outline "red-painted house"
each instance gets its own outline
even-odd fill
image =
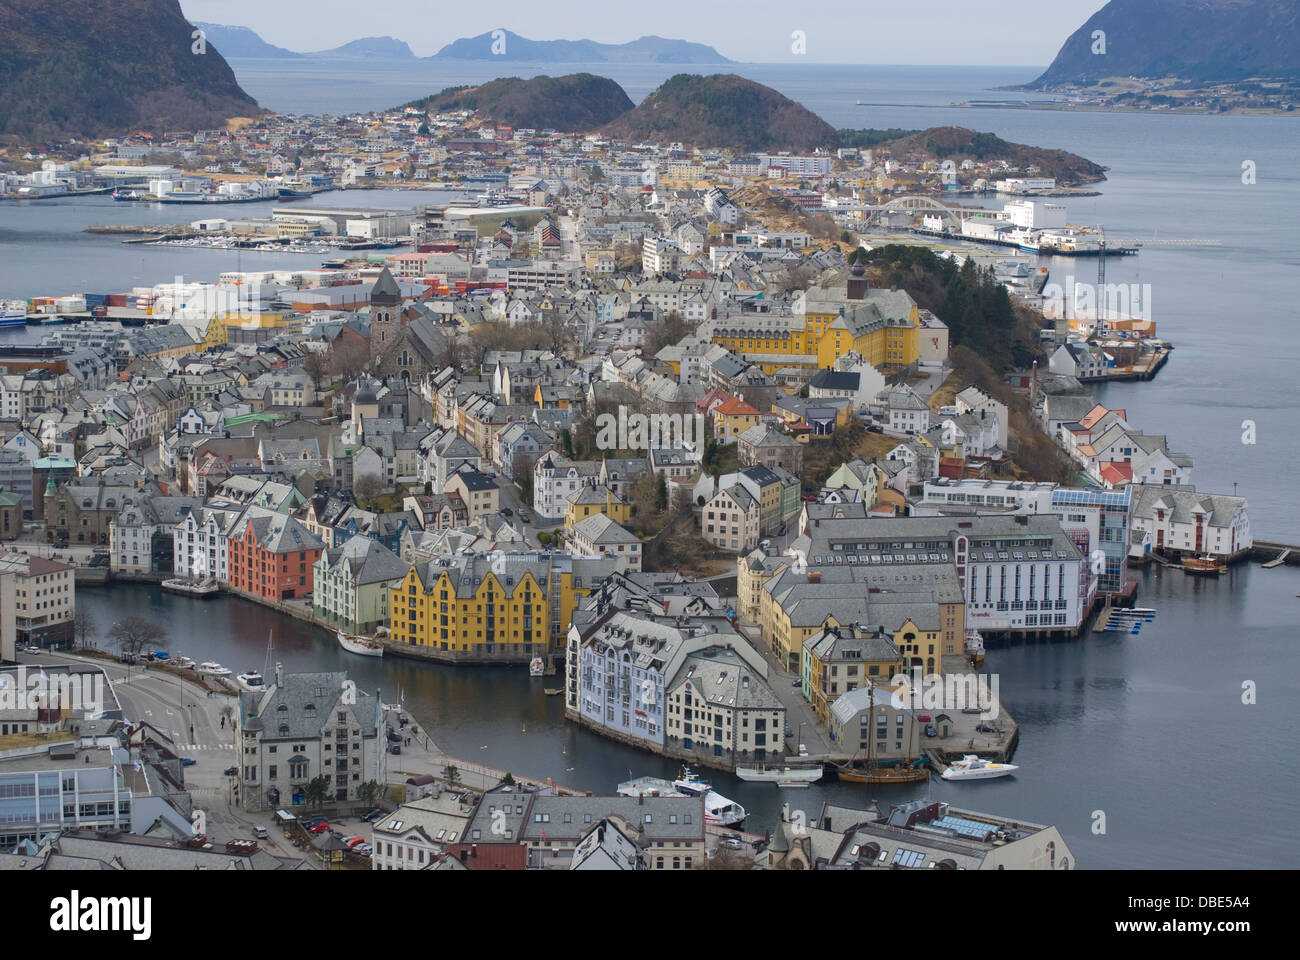
[[[228,544],[230,586],[275,601],[305,597],[313,592],[313,567],[324,549],[324,542],[304,525],[292,517],[276,514],[250,516],[246,514],[232,532]]]

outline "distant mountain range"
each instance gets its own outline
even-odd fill
[[[406,43],[391,37],[373,37],[358,39],[329,50],[312,52],[297,52],[267,43],[251,28],[240,26],[229,26],[195,21],[194,26],[203,31],[208,43],[222,51],[224,56],[235,58],[258,58],[291,59],[324,58],[365,59],[380,57],[404,60],[418,59]]]
[[[203,30],[209,42],[228,57],[287,59],[320,58],[385,58],[401,60],[532,62],[557,63],[630,63],[723,64],[732,62],[707,45],[649,35],[623,44],[611,44],[588,40],[531,40],[507,30],[486,32],[476,37],[459,39],[447,44],[431,57],[417,58],[406,43],[391,37],[374,37],[353,41],[331,50],[302,53],[269,44],[250,28],[196,22],[195,26]]]
[[[732,62],[708,45],[648,35],[624,44],[608,44],[585,39],[576,41],[562,40],[540,41],[530,40],[506,30],[486,32],[475,37],[457,40],[445,46],[430,59],[447,60],[570,63],[618,63],[639,62],[685,64],[723,64]]]
[[[258,117],[265,112],[240,87],[224,57],[212,46],[195,50],[192,25],[183,16],[178,0],[115,0],[110,16],[99,0],[32,0],[21,3],[0,1],[0,134],[31,141],[106,136],[135,130],[198,129],[223,126],[232,117]]]
[[[1180,78],[1198,81],[1230,81],[1256,77],[1300,77],[1300,4],[1295,0],[1111,0],[1068,38],[1047,70],[1027,87],[1037,89],[1063,84],[1084,85],[1107,77]]]

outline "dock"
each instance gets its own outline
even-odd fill
[[[1286,563],[1287,559],[1292,552],[1290,548],[1286,548],[1279,556],[1272,560],[1261,564],[1266,569],[1270,569]]]

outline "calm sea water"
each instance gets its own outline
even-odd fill
[[[1220,239],[1212,249],[1147,248],[1137,257],[1108,260],[1107,281],[1146,284],[1160,335],[1177,344],[1172,360],[1153,382],[1102,387],[1097,395],[1147,432],[1167,434],[1171,447],[1194,456],[1199,489],[1247,495],[1256,538],[1300,542],[1300,517],[1293,494],[1300,456],[1295,427],[1300,406],[1291,387],[1300,355],[1294,323],[1300,263],[1291,223],[1300,206],[1299,129],[1295,118],[1170,116],[954,108],[951,102],[996,95],[990,88],[1030,80],[1035,69],[859,67],[809,64],[729,66],[798,100],[838,127],[916,128],[953,124],[994,132],[1008,140],[1071,150],[1110,168],[1099,197],[1067,200],[1072,222],[1104,225],[1109,238]],[[1083,866],[1208,868],[1293,865],[1300,860],[1283,738],[1300,675],[1294,625],[1300,577],[1293,569],[1238,568],[1217,582],[1203,582],[1157,570],[1143,576],[1140,600],[1161,614],[1140,636],[1092,635],[1072,643],[1018,646],[990,652],[988,668],[1000,674],[1004,700],[1022,726],[1017,778],[983,784],[931,784],[931,796],[1060,826]],[[673,766],[564,724],[559,698],[545,698],[522,669],[459,669],[345,657],[324,632],[232,599],[201,604],[140,587],[80,592],[104,624],[143,603],[196,648],[181,652],[239,669],[262,664],[268,623],[275,623],[277,653],[290,669],[344,667],[388,696],[405,687],[408,702],[451,753],[592,790],[609,790],[628,773],[664,774]],[[91,198],[0,207],[0,297],[117,289],[183,275],[202,279],[234,267],[235,253],[126,246],[78,232],[89,223],[141,222],[141,206]],[[271,109],[305,113],[382,109],[449,86],[510,74],[593,72],[611,76],[638,100],[678,69],[664,66],[468,64],[451,67],[294,64],[235,60],[232,65],[246,89]],[[724,792],[748,806],[759,829],[774,822],[781,794],[719,777]],[[834,784],[793,796],[811,815],[821,798],[886,800],[915,793]],[[1048,264],[1057,282],[1096,280],[1096,263],[1055,259]],[[401,192],[347,199],[358,206],[406,208],[422,198]],[[1258,704],[1241,704],[1241,683],[1259,683]],[[1106,814],[1106,835],[1092,834],[1093,812]],[[1256,183],[1240,181],[1245,160],[1255,163]],[[1246,420],[1253,421],[1256,443],[1241,442]],[[313,200],[324,206],[344,202],[332,193]],[[162,207],[159,223],[185,217]],[[252,215],[257,205],[245,205],[228,216]],[[306,265],[312,258],[294,256],[283,265]],[[898,106],[858,107],[857,100]]]

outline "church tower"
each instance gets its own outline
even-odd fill
[[[378,360],[398,341],[400,334],[401,293],[399,287],[389,269],[385,266],[370,294],[370,352],[371,368],[375,370]]]

